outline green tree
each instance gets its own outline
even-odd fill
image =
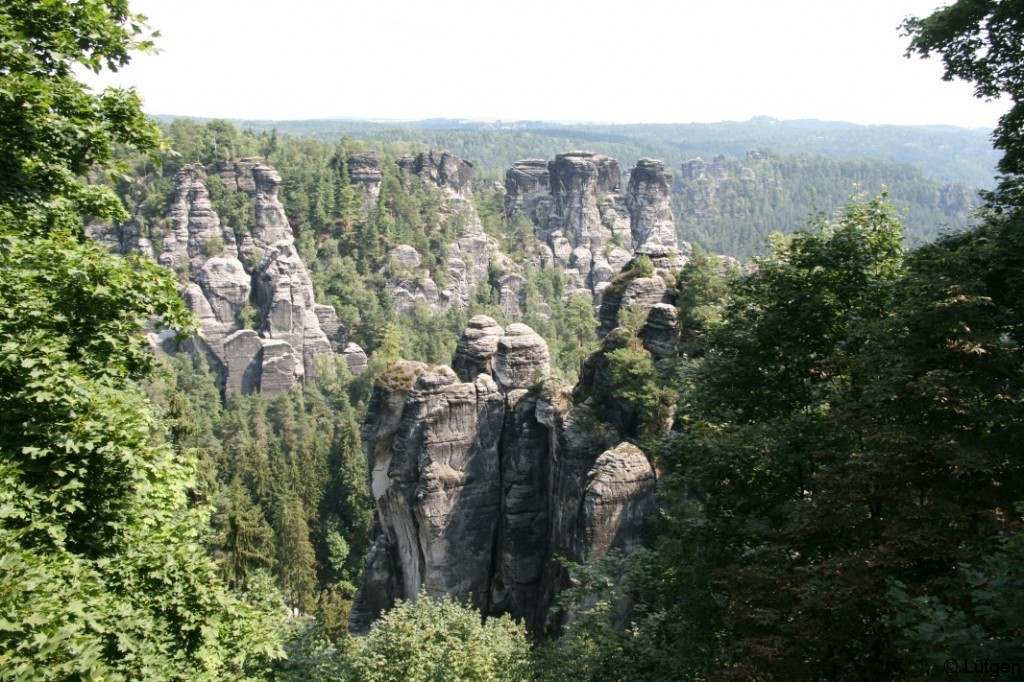
[[[213,552],[221,567],[226,581],[232,588],[246,588],[257,571],[271,569],[275,563],[274,535],[262,512],[253,502],[248,491],[235,480],[223,492],[216,505],[216,511],[210,523],[218,536]]]
[[[713,327],[707,359],[698,371],[703,386],[698,397],[722,406],[736,421],[750,421],[812,409],[843,383],[846,359],[853,350],[850,336],[860,322],[884,317],[893,285],[901,273],[903,250],[901,242],[902,226],[890,207],[881,199],[852,202],[832,220],[820,219],[807,231],[773,239],[773,254],[755,261],[756,272],[735,282],[732,301],[724,313],[722,323]]]
[[[278,579],[288,604],[292,609],[307,613],[312,612],[313,602],[313,593],[316,586],[316,578],[314,569],[315,555],[310,539],[310,533],[301,499],[293,495],[281,500],[275,520],[278,556]]]
[[[1024,36],[1020,18],[1024,13],[1024,3],[1019,0],[959,0],[925,17],[908,18],[901,26],[911,40],[907,56],[915,54],[927,58],[933,53],[940,54],[945,66],[944,80],[962,79],[973,83],[976,97],[989,100],[1006,96],[1011,102],[1010,110],[1002,116],[993,136],[994,146],[1005,153],[998,163],[1003,174],[1024,175],[1024,76],[1021,71],[1024,55],[1021,47]]]
[[[598,393],[606,406],[605,410],[623,433],[638,437],[661,434],[671,413],[671,405],[676,393],[665,381],[651,356],[636,339],[630,339],[625,345],[605,353],[606,370],[602,384],[598,388]]]
[[[137,383],[153,373],[153,359],[141,331],[148,322],[187,333],[195,324],[177,295],[174,274],[144,262],[119,258],[80,236],[86,219],[119,220],[127,216],[108,185],[87,185],[79,179],[90,171],[113,166],[115,145],[124,144],[152,153],[158,144],[157,128],[144,117],[134,92],[114,90],[95,95],[73,77],[75,65],[95,71],[126,65],[132,48],[145,46],[141,21],[121,0],[38,3],[15,0],[0,7],[0,187],[0,518],[0,610],[0,677],[7,679],[235,679],[263,669],[279,648],[268,620],[227,592],[197,540],[204,519],[187,509],[187,496],[195,464],[190,453],[169,444]]]
[[[738,280],[720,323],[711,326],[704,360],[689,362],[681,409],[687,428],[661,453],[666,464],[666,511],[671,521],[661,544],[663,610],[673,618],[660,632],[671,632],[702,652],[704,675],[726,678],[778,676],[849,678],[865,673],[858,660],[894,660],[890,634],[880,627],[887,571],[877,568],[884,553],[872,531],[872,476],[859,469],[858,430],[832,417],[836,408],[862,389],[852,376],[865,344],[864,330],[884,322],[902,271],[901,226],[883,201],[853,202],[834,219],[817,223],[809,230],[775,242],[775,252],[758,262],[756,271]],[[710,620],[681,610],[679,604],[719,604]],[[699,567],[697,573],[679,570],[678,565]]]
[[[961,657],[964,661],[983,660],[995,662],[1014,662],[1024,635],[1024,620],[1020,617],[1024,610],[1024,534],[1019,532],[999,537],[991,553],[983,557],[978,565],[959,565],[953,589],[942,594],[911,596],[903,583],[894,580],[888,596],[897,606],[892,622],[900,632],[898,643],[905,651],[913,674],[923,677],[935,677],[948,672],[942,668],[950,658],[949,651],[962,652]]]
[[[49,3],[44,5],[16,0],[0,9],[0,109],[0,126],[5,131],[0,146],[0,176],[4,181],[0,193],[0,221],[22,233],[48,233],[58,226],[70,232],[81,229],[80,216],[119,217],[125,214],[108,188],[87,185],[77,180],[92,169],[113,164],[115,145],[126,144],[147,152],[157,149],[159,137],[157,127],[143,115],[138,97],[133,90],[108,89],[96,95],[74,77],[75,66],[98,72],[104,68],[115,70],[127,64],[133,49],[147,50],[153,45],[146,36],[142,18],[132,14],[122,0],[89,0],[73,4]]]
[[[357,642],[353,654],[354,679],[360,682],[387,682],[461,680],[467,682],[481,682],[523,680],[531,679],[529,643],[523,625],[514,623],[508,616],[488,619],[482,623],[480,613],[447,597],[433,599],[423,594],[414,602],[400,602],[373,625],[369,634]]]
[[[973,82],[976,96],[986,98],[1009,97],[1012,107],[1001,119],[993,137],[995,147],[1005,152],[998,167],[1005,174],[997,190],[989,194],[980,225],[968,232],[947,237],[913,255],[910,275],[892,325],[866,358],[862,369],[878,390],[864,394],[853,409],[862,410],[865,403],[892,411],[892,419],[876,421],[865,434],[876,448],[888,450],[905,471],[921,511],[939,527],[947,528],[945,551],[918,547],[913,580],[900,579],[891,592],[897,606],[892,618],[916,672],[934,669],[937,650],[955,645],[970,656],[1000,655],[1006,647],[1020,649],[1019,604],[1009,593],[1019,581],[1022,527],[1020,511],[1024,464],[1017,454],[1024,427],[1020,396],[1024,395],[1024,251],[1024,196],[1021,191],[1024,168],[1024,88],[1021,13],[1024,7],[1018,0],[961,0],[924,18],[909,19],[903,26],[912,39],[908,54],[942,54],[946,79],[959,78]]]
[[[727,275],[719,259],[695,246],[690,259],[677,276],[676,288],[678,292],[677,307],[679,311],[681,351],[687,356],[696,357],[703,355],[705,331],[719,321],[722,311],[730,296]]]

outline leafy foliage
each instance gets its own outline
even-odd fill
[[[703,355],[705,332],[720,321],[721,311],[732,295],[728,283],[731,268],[724,264],[721,259],[706,253],[698,247],[694,247],[690,259],[678,274],[676,284],[680,329],[680,353],[687,357],[699,357]]]
[[[911,40],[907,55],[917,54],[927,59],[933,52],[941,54],[945,69],[944,80],[962,79],[974,83],[976,98],[995,99],[1005,96],[1012,101],[1011,109],[1001,118],[993,137],[994,147],[1005,152],[998,165],[1003,174],[1024,175],[1024,81],[1020,69],[1024,56],[1021,45],[1022,32],[1020,22],[1024,6],[1019,0],[960,0],[937,10],[925,18],[916,17],[906,20],[902,27]]]
[[[123,0],[89,0],[73,4],[12,1],[0,8],[0,83],[0,126],[5,131],[0,148],[0,220],[8,224],[17,221],[22,231],[42,233],[59,224],[67,230],[78,229],[78,215],[119,215],[121,209],[110,192],[84,185],[76,180],[96,166],[111,164],[115,144],[127,144],[145,151],[155,149],[159,138],[155,124],[145,118],[135,91],[110,89],[96,96],[75,78],[73,68],[77,66],[97,72],[103,68],[116,69],[128,63],[132,49],[148,49],[152,43],[145,39],[142,18],[131,13]]]
[[[80,236],[86,218],[117,219],[125,213],[108,187],[86,185],[77,179],[97,166],[111,167],[116,143],[153,151],[158,141],[156,127],[144,118],[134,93],[112,90],[94,96],[73,77],[74,64],[96,71],[124,65],[142,30],[141,20],[117,0],[40,4],[15,0],[0,8],[0,117],[5,133],[0,145],[0,420],[0,610],[0,679],[242,679],[263,670],[280,651],[269,617],[226,591],[198,540],[205,520],[187,507],[194,461],[169,443],[137,384],[154,370],[142,331],[150,321],[188,333],[195,323],[177,294],[173,274],[140,261],[117,258]]]
[[[890,293],[888,287],[899,276],[902,261],[901,226],[892,211],[880,198],[867,202],[852,202],[833,220],[819,220],[809,231],[796,233],[789,238],[775,237],[773,255],[755,261],[756,272],[735,282],[733,296],[720,324],[713,329],[706,361],[699,371],[703,384],[697,398],[722,404],[741,422],[813,408],[822,392],[838,386],[846,372],[844,364],[851,350],[851,335],[859,323],[884,316]]]
[[[911,597],[903,583],[894,580],[889,593],[896,609],[891,621],[900,631],[900,644],[915,663],[914,673],[923,676],[936,676],[950,657],[949,652],[960,652],[964,660],[1014,661],[1024,634],[1022,627],[1024,575],[1024,534],[1018,533],[999,538],[994,551],[983,558],[979,566],[961,565],[953,586],[942,594]]]
[[[898,225],[879,201],[852,205],[836,220],[776,244],[776,253],[758,263],[758,271],[737,281],[721,322],[712,327],[704,360],[690,363],[684,397],[687,428],[664,449],[667,523],[656,562],[668,570],[681,563],[702,567],[708,580],[664,581],[654,591],[681,638],[702,649],[714,678],[792,675],[802,665],[808,678],[856,679],[882,666],[894,673],[926,670],[944,648],[967,642],[968,632],[1001,641],[1014,636],[1002,621],[970,606],[976,596],[951,567],[989,565],[992,543],[1003,533],[1019,534],[1019,525],[1005,513],[1019,503],[1024,462],[1012,454],[1023,424],[1018,397],[1023,395],[1017,302],[1016,255],[1005,249],[1018,235],[1016,219],[1001,213],[973,232],[944,238],[901,259]],[[710,622],[679,606],[716,603]],[[952,608],[963,615],[935,630]],[[946,650],[944,661],[978,649]]]
[[[400,602],[376,622],[365,639],[357,641],[353,659],[354,680],[358,682],[396,682],[408,680],[438,681],[445,680],[484,681],[530,680],[530,654],[525,629],[506,616],[488,619],[482,624],[480,614],[471,608],[463,606],[450,597],[433,599],[422,593],[415,602]]]

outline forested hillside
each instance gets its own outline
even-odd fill
[[[673,205],[678,221],[678,238],[709,250],[745,260],[762,252],[768,234],[794,232],[816,215],[834,212],[852,195],[873,195],[886,191],[903,218],[910,244],[927,242],[942,233],[964,229],[979,202],[977,190],[992,187],[994,158],[983,134],[966,131],[914,129],[894,130],[867,128],[826,145],[800,144],[800,136],[769,134],[776,129],[765,122],[732,128],[695,129],[701,146],[665,142],[671,136],[689,134],[689,129],[657,132],[659,127],[625,127],[628,132],[600,134],[586,126],[561,129],[483,130],[473,127],[446,129],[448,122],[391,130],[381,124],[312,122],[297,123],[215,122],[205,124],[221,130],[241,131],[250,137],[273,137],[278,147],[284,139],[303,139],[307,149],[331,147],[328,134],[345,135],[347,147],[384,149],[395,156],[432,149],[445,149],[475,164],[477,178],[499,181],[516,160],[535,158],[547,159],[573,149],[586,149],[616,158],[626,169],[644,157],[661,159],[674,173]],[[287,173],[288,184],[301,195],[310,192],[314,177]],[[850,130],[848,126],[822,124],[823,128],[796,129],[809,138],[819,139],[818,133]],[[894,149],[928,149],[944,155],[940,161],[923,154],[890,152]],[[181,119],[166,124],[181,131],[196,124]],[[323,210],[323,206],[306,211],[315,223]],[[245,154],[257,153],[261,146],[248,143]],[[287,161],[268,157],[268,162],[277,168]],[[227,150],[239,151],[238,142],[227,141]]]
[[[697,156],[709,159],[718,154],[741,158],[749,150],[770,149],[782,154],[823,156],[839,159],[874,159],[913,164],[944,183],[960,183],[987,190],[994,186],[993,173],[1000,154],[991,147],[991,131],[935,126],[869,126],[823,121],[780,121],[764,116],[744,122],[615,125],[607,124],[563,124],[540,122],[482,122],[442,120],[411,122],[379,122],[344,120],[278,121],[233,121],[241,129],[328,140],[347,137],[393,143],[425,144],[433,148],[444,148],[493,170],[504,168],[521,158],[548,158],[566,149],[588,149],[617,158],[627,167],[643,156],[662,159],[674,167]],[[174,117],[160,117],[167,123]]]
[[[752,150],[740,158],[729,158],[719,155],[706,160],[698,158],[683,163],[673,198],[681,239],[692,241],[714,252],[729,254],[742,259],[763,253],[768,236],[773,232],[788,233],[819,215],[832,213],[854,195],[871,196],[886,193],[889,201],[898,211],[905,227],[904,237],[910,246],[934,240],[941,233],[963,230],[980,201],[977,191],[963,184],[942,184],[929,177],[914,165],[862,159],[839,159],[813,155],[784,155],[764,150]]]
[[[964,1],[904,25],[914,53],[944,57],[948,75],[975,82],[980,96],[1006,95],[1013,105],[995,133],[1000,177],[988,184],[982,133],[761,120],[713,126],[487,126],[434,121],[403,127],[353,122],[269,123],[146,119],[133,91],[89,92],[73,70],[117,68],[150,44],[140,19],[115,0],[44,4],[15,0],[0,9],[0,514],[0,680],[515,680],[928,679],[950,672],[1019,675],[1024,628],[1024,412],[1024,123],[1019,53],[1022,0]]]

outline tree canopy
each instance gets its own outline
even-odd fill
[[[167,441],[137,382],[153,373],[154,363],[143,333],[149,323],[189,333],[196,325],[178,294],[174,274],[138,260],[118,257],[82,236],[88,219],[117,219],[126,213],[108,186],[88,184],[86,175],[114,168],[116,144],[148,152],[157,149],[157,127],[145,118],[134,92],[111,89],[96,95],[74,77],[75,64],[96,71],[125,65],[133,49],[146,48],[141,17],[131,13],[123,0],[86,0],[74,3],[15,0],[0,7],[0,249],[0,551],[3,565],[0,575],[0,679],[237,679],[264,668],[279,649],[269,619],[227,592],[198,540],[204,519],[187,506],[194,461]]]
[[[916,54],[926,58],[935,53],[941,55],[945,70],[944,79],[951,80],[958,78],[973,83],[976,97],[989,100],[1005,97],[1011,101],[1011,108],[1001,119],[993,137],[994,146],[1004,153],[999,162],[999,169],[1006,174],[1024,175],[1024,74],[1020,71],[1024,58],[1024,31],[1021,26],[1021,18],[1024,14],[1024,3],[1020,0],[960,0],[925,17],[907,18],[902,27],[911,40],[907,55]]]

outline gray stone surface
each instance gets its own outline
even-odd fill
[[[332,342],[340,347],[345,343],[344,332],[332,308],[315,304],[310,276],[295,249],[291,229],[277,195],[281,176],[257,158],[244,158],[233,162],[219,163],[208,170],[199,164],[186,164],[177,173],[166,219],[147,223],[135,218],[122,228],[120,250],[142,252],[179,272],[184,284],[182,297],[199,318],[203,337],[190,340],[184,347],[208,361],[218,376],[225,397],[236,391],[249,392],[259,389],[277,391],[314,375],[317,355],[332,352]],[[229,190],[244,193],[253,207],[251,229],[237,236],[235,228],[223,223],[211,204],[207,186],[209,174],[216,174]],[[242,329],[241,310],[251,305],[261,325],[249,334],[237,335]],[[263,346],[274,340],[285,343],[255,352],[252,337],[258,335]],[[266,381],[258,375],[265,372],[273,375]]]
[[[312,285],[309,275],[291,240],[282,240],[269,247],[256,269],[254,298],[262,318],[261,335],[271,339],[286,341],[294,354],[295,380],[300,381],[315,374],[314,359],[317,354],[332,352],[330,343],[320,326],[316,311]]]
[[[511,216],[521,212],[535,223],[545,216],[538,207],[538,203],[550,203],[551,186],[548,162],[542,159],[517,160],[506,173],[505,188],[505,214]]]
[[[267,395],[273,395],[286,391],[292,387],[301,376],[302,367],[292,346],[284,340],[266,339],[261,338],[262,354],[260,381],[261,392]]]
[[[394,559],[395,572],[390,577],[391,590],[398,596],[413,600],[423,589],[428,595],[456,594],[486,611],[490,590],[492,551],[500,513],[500,468],[499,447],[505,401],[493,379],[482,374],[472,383],[461,383],[449,367],[429,368],[418,363],[401,363],[392,367],[375,391],[362,433],[377,506],[377,546],[385,547]],[[352,628],[362,631],[368,624],[360,614],[372,614],[376,596],[365,581],[358,591],[352,613]],[[370,577],[379,584],[384,581],[377,572]]]
[[[495,362],[495,378],[504,389],[528,388],[547,378],[550,372],[550,357],[547,343],[526,324],[514,323],[506,327],[504,335],[498,340]]]
[[[394,248],[388,256],[393,262],[393,267],[399,271],[403,270],[413,272],[419,269],[423,259],[413,246],[405,245],[399,245]]]
[[[496,613],[507,612],[520,615],[525,619],[528,628],[535,631],[543,621],[543,613],[538,612],[545,564],[549,559],[541,549],[547,545],[550,519],[549,491],[550,467],[550,430],[535,417],[540,395],[523,389],[514,389],[506,393],[505,417],[501,446],[501,468],[502,502],[494,579],[491,584],[491,610]]]
[[[320,328],[331,343],[332,348],[337,352],[346,346],[346,331],[338,317],[336,312],[332,306],[324,305],[313,305],[313,311],[318,321]]]
[[[200,164],[190,164],[182,167],[175,176],[175,189],[169,207],[165,228],[161,236],[162,249],[155,256],[160,264],[183,273],[198,272],[207,258],[208,246],[219,239],[226,248],[234,244],[234,233],[230,230],[222,229],[220,219],[212,207],[205,183],[207,174]]]
[[[603,556],[613,548],[627,550],[634,548],[639,540],[638,530],[642,524],[644,516],[654,510],[655,472],[643,452],[633,444],[626,442],[602,453],[589,471],[583,497],[579,532],[574,539],[575,547],[574,555],[584,562]]]
[[[420,152],[417,156],[409,155],[400,158],[398,163],[401,168],[445,190],[454,196],[463,197],[469,196],[470,184],[473,174],[473,164],[445,151]]]
[[[370,212],[377,204],[379,197],[382,180],[378,153],[370,151],[353,154],[347,158],[347,167],[352,185],[357,188],[362,198],[362,211],[364,216],[369,216]]]
[[[255,246],[265,251],[279,242],[293,242],[293,235],[283,207],[278,198],[278,190],[281,180],[279,173],[269,166],[257,165],[251,169],[255,184],[254,203],[255,225],[252,231],[252,239]]]
[[[675,220],[671,207],[672,173],[663,162],[644,158],[639,160],[631,173],[626,195],[626,205],[630,213],[632,239],[636,253],[664,255],[678,251]]]
[[[652,277],[634,277],[622,282],[613,284],[604,290],[601,305],[598,314],[599,328],[598,333],[602,336],[618,326],[618,318],[620,310],[638,306],[648,313],[655,304],[669,301],[671,293],[661,276],[656,275]]]
[[[358,376],[364,373],[367,368],[368,359],[366,354],[362,347],[353,342],[349,342],[341,352],[346,361],[350,373],[354,376]]]
[[[253,330],[247,329],[241,329],[227,336],[224,342],[224,357],[227,370],[225,381],[225,390],[228,395],[237,393],[250,394],[259,390],[263,369],[263,342]]]
[[[237,258],[216,257],[208,259],[199,271],[197,280],[218,322],[229,326],[237,324],[239,313],[248,301],[251,289],[251,278]]]
[[[472,381],[480,374],[487,374],[493,378],[495,373],[495,358],[498,348],[498,343],[505,330],[491,317],[484,315],[477,315],[470,319],[459,340],[452,359],[452,368],[462,381]]]
[[[680,333],[677,308],[673,305],[666,303],[657,303],[649,310],[646,323],[639,333],[639,337],[645,347],[656,361],[661,361],[673,356],[678,346]]]
[[[399,163],[407,171],[445,190],[447,199],[441,207],[441,213],[447,219],[455,221],[460,227],[457,237],[446,245],[448,257],[441,272],[423,267],[424,257],[410,245],[400,245],[394,248],[380,271],[386,279],[386,288],[396,309],[403,314],[410,314],[419,302],[433,312],[441,312],[453,306],[461,310],[469,306],[475,287],[487,281],[491,257],[497,255],[497,246],[484,232],[480,219],[471,203],[467,200],[472,172],[472,165],[446,152],[433,152],[402,158]],[[442,289],[437,282],[443,280],[445,284]]]

